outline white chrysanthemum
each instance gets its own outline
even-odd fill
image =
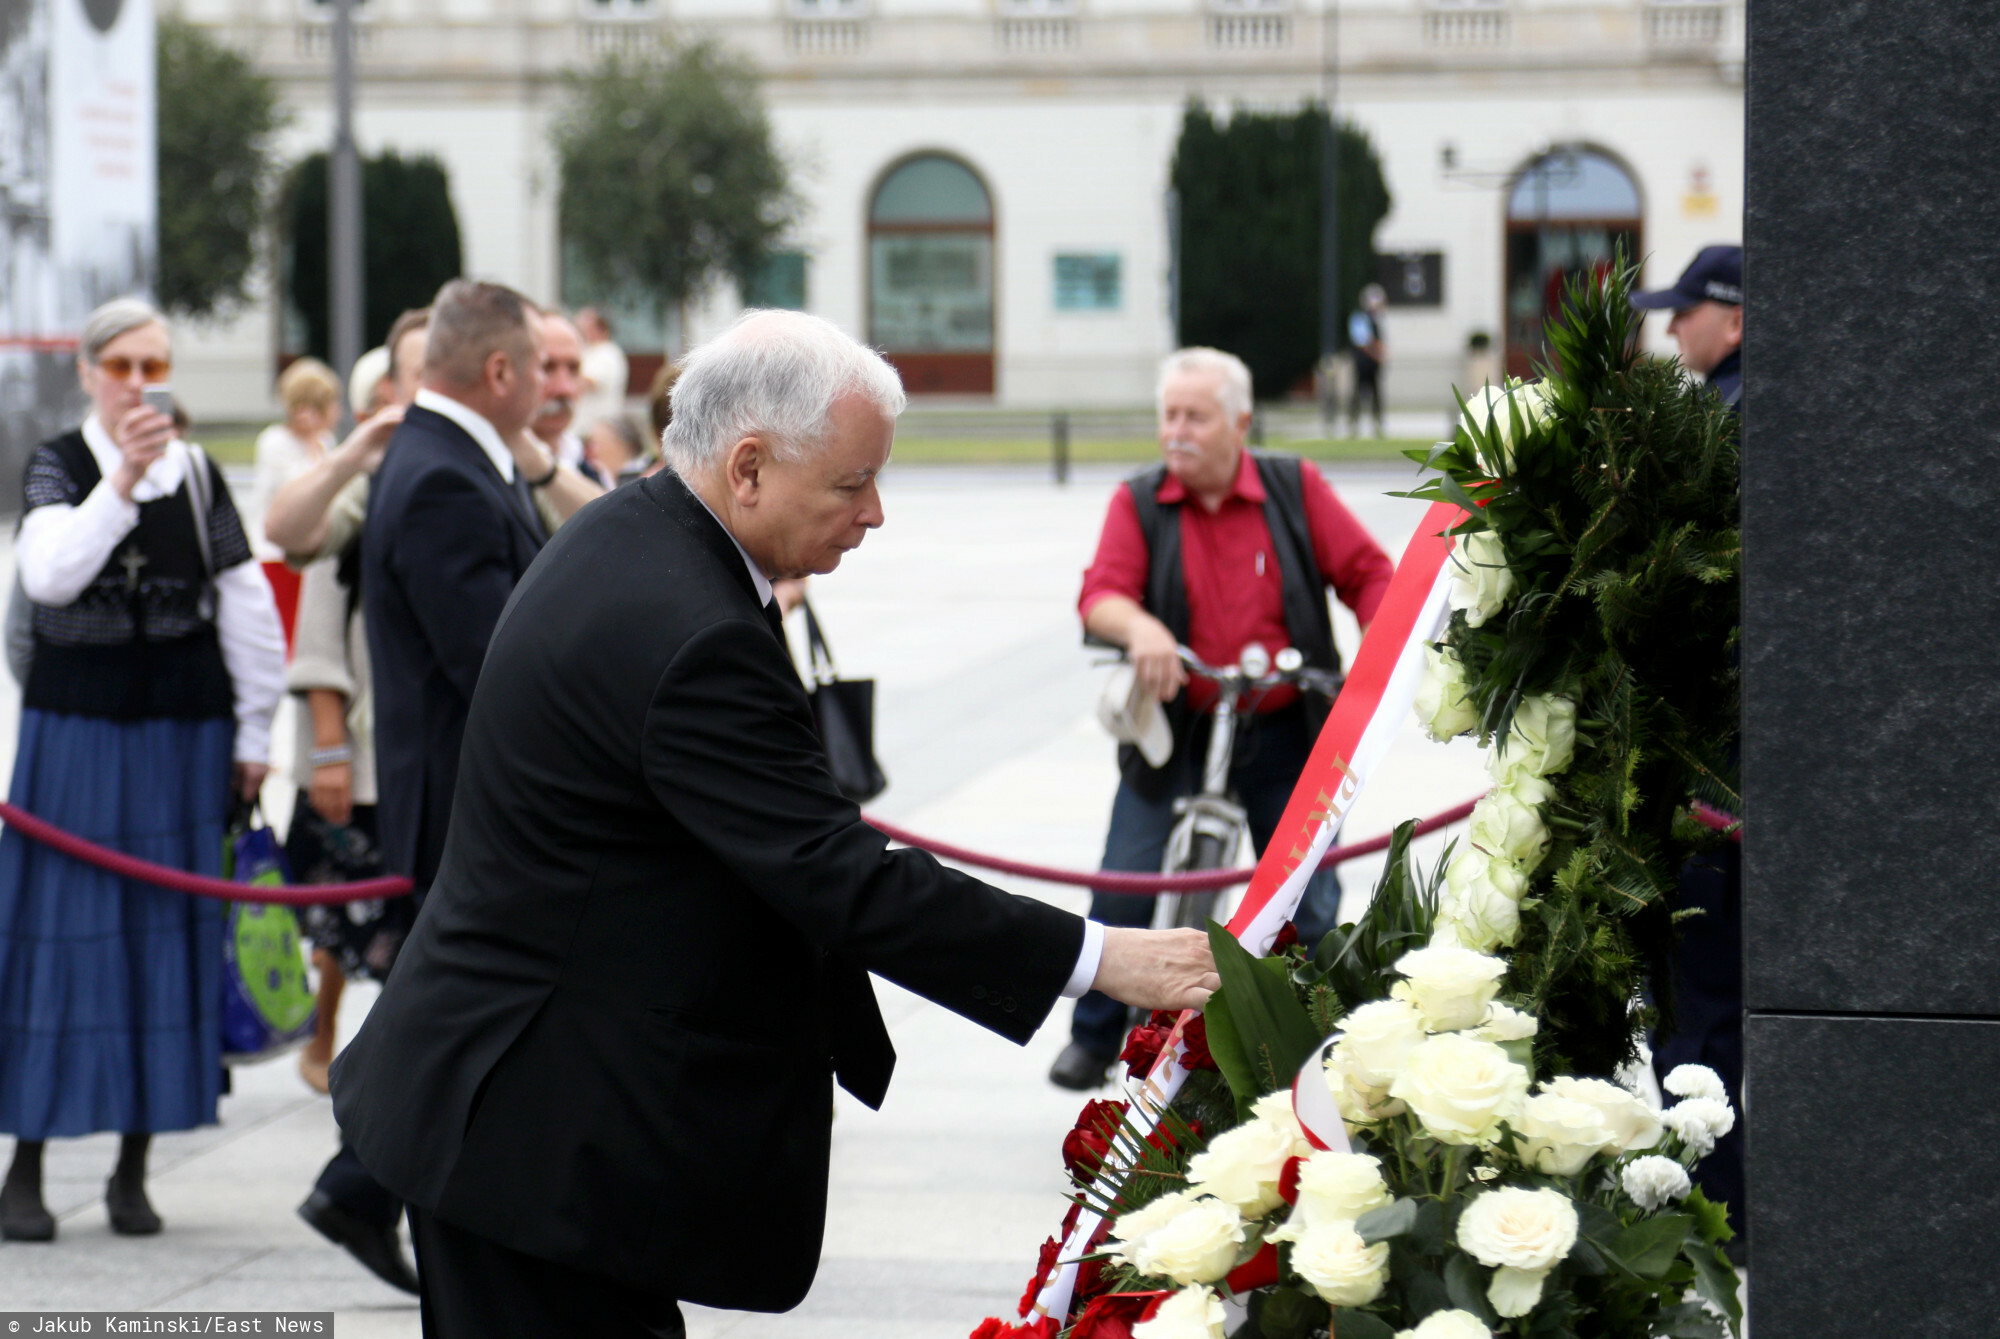
[[[1224,1339],[1227,1316],[1223,1304],[1213,1291],[1204,1287],[1190,1287],[1175,1293],[1164,1301],[1151,1319],[1140,1322],[1132,1328],[1133,1339]]]
[[[1723,1102],[1728,1102],[1727,1090],[1722,1080],[1715,1070],[1703,1065],[1682,1064],[1670,1071],[1661,1085],[1664,1091],[1677,1097],[1692,1098],[1706,1098]]]
[[[1528,1314],[1540,1299],[1546,1273],[1568,1256],[1575,1243],[1579,1225],[1574,1203],[1556,1190],[1507,1187],[1486,1192],[1473,1199],[1460,1217],[1457,1235],[1459,1245],[1481,1263],[1497,1268],[1488,1295],[1499,1315],[1512,1318]]]
[[[1323,1300],[1336,1307],[1359,1307],[1373,1301],[1382,1293],[1388,1279],[1388,1243],[1366,1244],[1350,1224],[1337,1224],[1304,1232],[1291,1249],[1291,1266]]]
[[[1663,1114],[1664,1123],[1697,1158],[1706,1156],[1713,1151],[1717,1141],[1734,1129],[1735,1113],[1726,1101],[1703,1097],[1694,1097],[1682,1100]]]
[[[1690,1193],[1693,1186],[1686,1170],[1673,1159],[1657,1155],[1650,1155],[1635,1159],[1621,1171],[1621,1183],[1624,1190],[1641,1209],[1651,1212],[1683,1199]]]

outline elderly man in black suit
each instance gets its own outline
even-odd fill
[[[422,387],[402,419],[372,484],[362,544],[362,592],[375,690],[380,835],[386,867],[414,879],[420,899],[439,871],[468,713],[489,641],[514,587],[546,541],[529,489],[554,479],[530,480],[520,473],[508,442],[525,431],[543,396],[542,324],[539,311],[517,292],[495,284],[455,279],[441,289],[431,309]],[[403,1204],[365,1171],[351,1144],[344,1144],[298,1212],[307,1222],[391,1285],[416,1292],[417,1282],[402,1254],[397,1229]]]
[[[503,617],[478,680],[444,857],[396,974],[332,1074],[336,1111],[369,1169],[412,1204],[427,1336],[681,1335],[678,1301],[765,1311],[794,1307],[815,1276],[824,1221],[833,1079],[872,1107],[883,1099],[895,1058],[867,974],[873,971],[1021,1044],[1061,998],[1094,987],[1142,1008],[1198,1006],[1218,982],[1200,933],[1107,928],[944,867],[918,849],[891,850],[828,777],[807,698],[782,642],[770,581],[830,571],[884,519],[876,487],[904,398],[893,369],[826,322],[797,313],[753,313],[686,360],[665,445],[672,468],[588,507],[541,553]]]

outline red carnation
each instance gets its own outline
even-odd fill
[[[1218,1070],[1218,1066],[1210,1054],[1206,1040],[1205,1019],[1198,1015],[1189,1020],[1183,1029],[1182,1038],[1184,1053],[1181,1058],[1182,1067],[1190,1072],[1200,1070]]]
[[[1284,922],[1272,944],[1271,953],[1276,954],[1300,942],[1300,937],[1295,924],[1289,920]]]
[[[1129,1077],[1139,1077],[1150,1071],[1170,1035],[1171,1025],[1161,1026],[1155,1020],[1133,1029],[1118,1059],[1126,1064]],[[1154,1019],[1158,1019],[1161,1015],[1155,1014]]]
[[[1017,1307],[1017,1314],[1024,1317],[1029,1313],[1051,1274],[1060,1254],[1060,1245],[1056,1239],[1050,1238],[1045,1240],[1039,1251],[1037,1267]]]
[[[1106,1294],[1093,1300],[1077,1318],[1070,1333],[1070,1339],[1131,1339],[1132,1329],[1162,1294],[1148,1293]]]

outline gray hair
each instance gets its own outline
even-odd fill
[[[86,320],[79,337],[79,352],[89,362],[95,364],[106,346],[121,335],[148,325],[159,324],[163,330],[168,328],[164,316],[148,303],[133,297],[121,297],[97,307]]]
[[[1156,404],[1163,402],[1167,381],[1178,374],[1190,372],[1214,375],[1220,379],[1217,398],[1224,413],[1233,420],[1253,411],[1252,377],[1247,365],[1233,354],[1206,346],[1195,346],[1176,350],[1161,361],[1156,389]]]
[[[897,372],[878,354],[819,317],[796,311],[754,309],[747,311],[725,331],[687,354],[671,393],[672,418],[662,437],[663,456],[684,480],[719,461],[731,445],[749,435],[765,438],[779,460],[798,462],[827,444],[830,413],[837,399],[857,393],[893,419],[908,402]]]
[[[426,373],[436,372],[456,386],[472,386],[480,382],[487,359],[497,351],[519,360],[534,346],[528,323],[538,317],[539,309],[523,295],[501,284],[456,278],[444,284],[431,304],[424,367]]]

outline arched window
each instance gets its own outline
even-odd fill
[[[935,153],[906,159],[887,174],[876,189],[869,208],[869,337],[897,367],[911,393],[992,395],[994,388],[994,221],[990,196],[978,176],[961,162]]]
[[[1607,269],[1621,243],[1629,262],[1642,256],[1643,214],[1638,185],[1628,170],[1603,152],[1580,146],[1560,147],[1528,163],[1515,178],[1507,193],[1505,356],[1508,375],[1527,376],[1544,351],[1544,323],[1559,310],[1564,285],[1579,274]]]

